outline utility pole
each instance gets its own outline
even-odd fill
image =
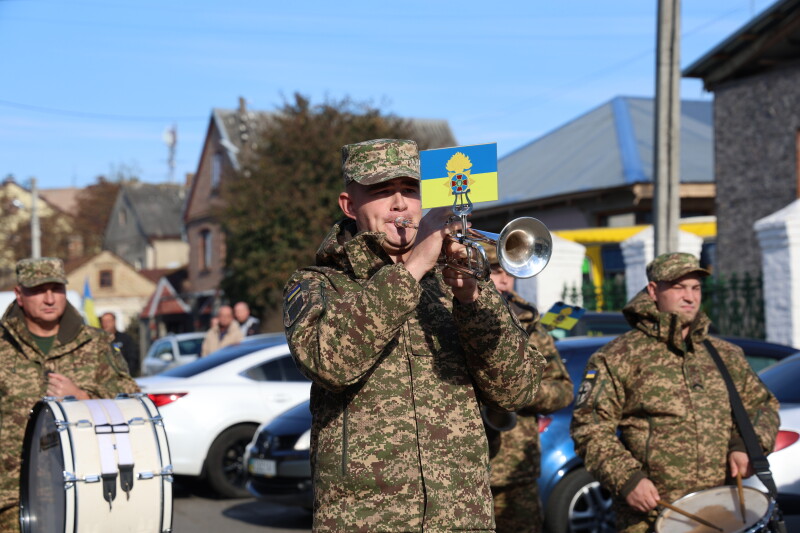
[[[680,73],[679,65],[680,53],[680,0],[658,0],[656,80],[656,101],[654,135],[655,146],[654,169],[654,198],[653,211],[655,246],[655,255],[678,250],[678,226],[680,215]]]
[[[30,177],[31,195],[31,258],[37,258],[41,257],[40,241],[41,241],[38,211],[38,191],[35,177]]]

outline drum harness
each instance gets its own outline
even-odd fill
[[[717,350],[707,338],[703,343],[717,366],[729,392],[730,402],[735,421],[744,442],[748,456],[757,476],[767,489],[770,495],[776,503],[776,516],[773,520],[778,533],[786,533],[786,528],[782,513],[777,504],[777,488],[770,470],[769,463],[759,444],[751,421],[746,411],[728,370]]]

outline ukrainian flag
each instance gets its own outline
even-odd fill
[[[95,312],[94,305],[88,278],[87,276],[84,283],[82,307],[83,305],[83,313],[87,324],[93,327],[98,327],[100,326],[98,318]]]
[[[471,166],[465,169],[458,169],[468,171],[469,187],[469,200],[474,203],[498,200],[497,147],[496,143],[455,147],[420,151],[422,208],[428,208],[453,205],[455,199],[452,187],[452,176],[448,174],[448,163],[458,152],[469,159]]]

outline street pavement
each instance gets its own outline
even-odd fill
[[[203,489],[195,490],[177,482],[175,489],[173,527],[173,533],[311,533],[311,513],[302,509],[276,505],[262,502],[253,498],[237,499],[216,499]],[[800,515],[785,516],[788,532],[800,532]]]
[[[173,521],[173,533],[306,533],[311,531],[311,513],[300,508],[285,507],[262,502],[253,498],[237,499],[218,499],[208,494],[207,490],[201,488],[197,490],[177,482],[175,486]]]

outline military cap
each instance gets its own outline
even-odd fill
[[[690,273],[697,273],[704,277],[710,275],[709,271],[700,267],[698,259],[694,255],[686,253],[666,253],[660,255],[648,264],[646,270],[648,281],[672,281],[677,279]]]
[[[481,243],[481,245],[484,249],[487,259],[492,266],[499,265],[499,260],[497,255],[496,246],[494,245]]]
[[[67,284],[67,280],[62,260],[58,258],[46,257],[41,258],[31,258],[23,259],[17,262],[16,267],[17,285],[27,288],[31,288],[48,283],[54,283]]]
[[[371,185],[402,177],[408,177],[420,180],[420,167],[418,146],[411,140],[385,139],[376,139],[358,143],[345,145],[342,149],[342,168],[345,186],[354,181],[363,185]]]

